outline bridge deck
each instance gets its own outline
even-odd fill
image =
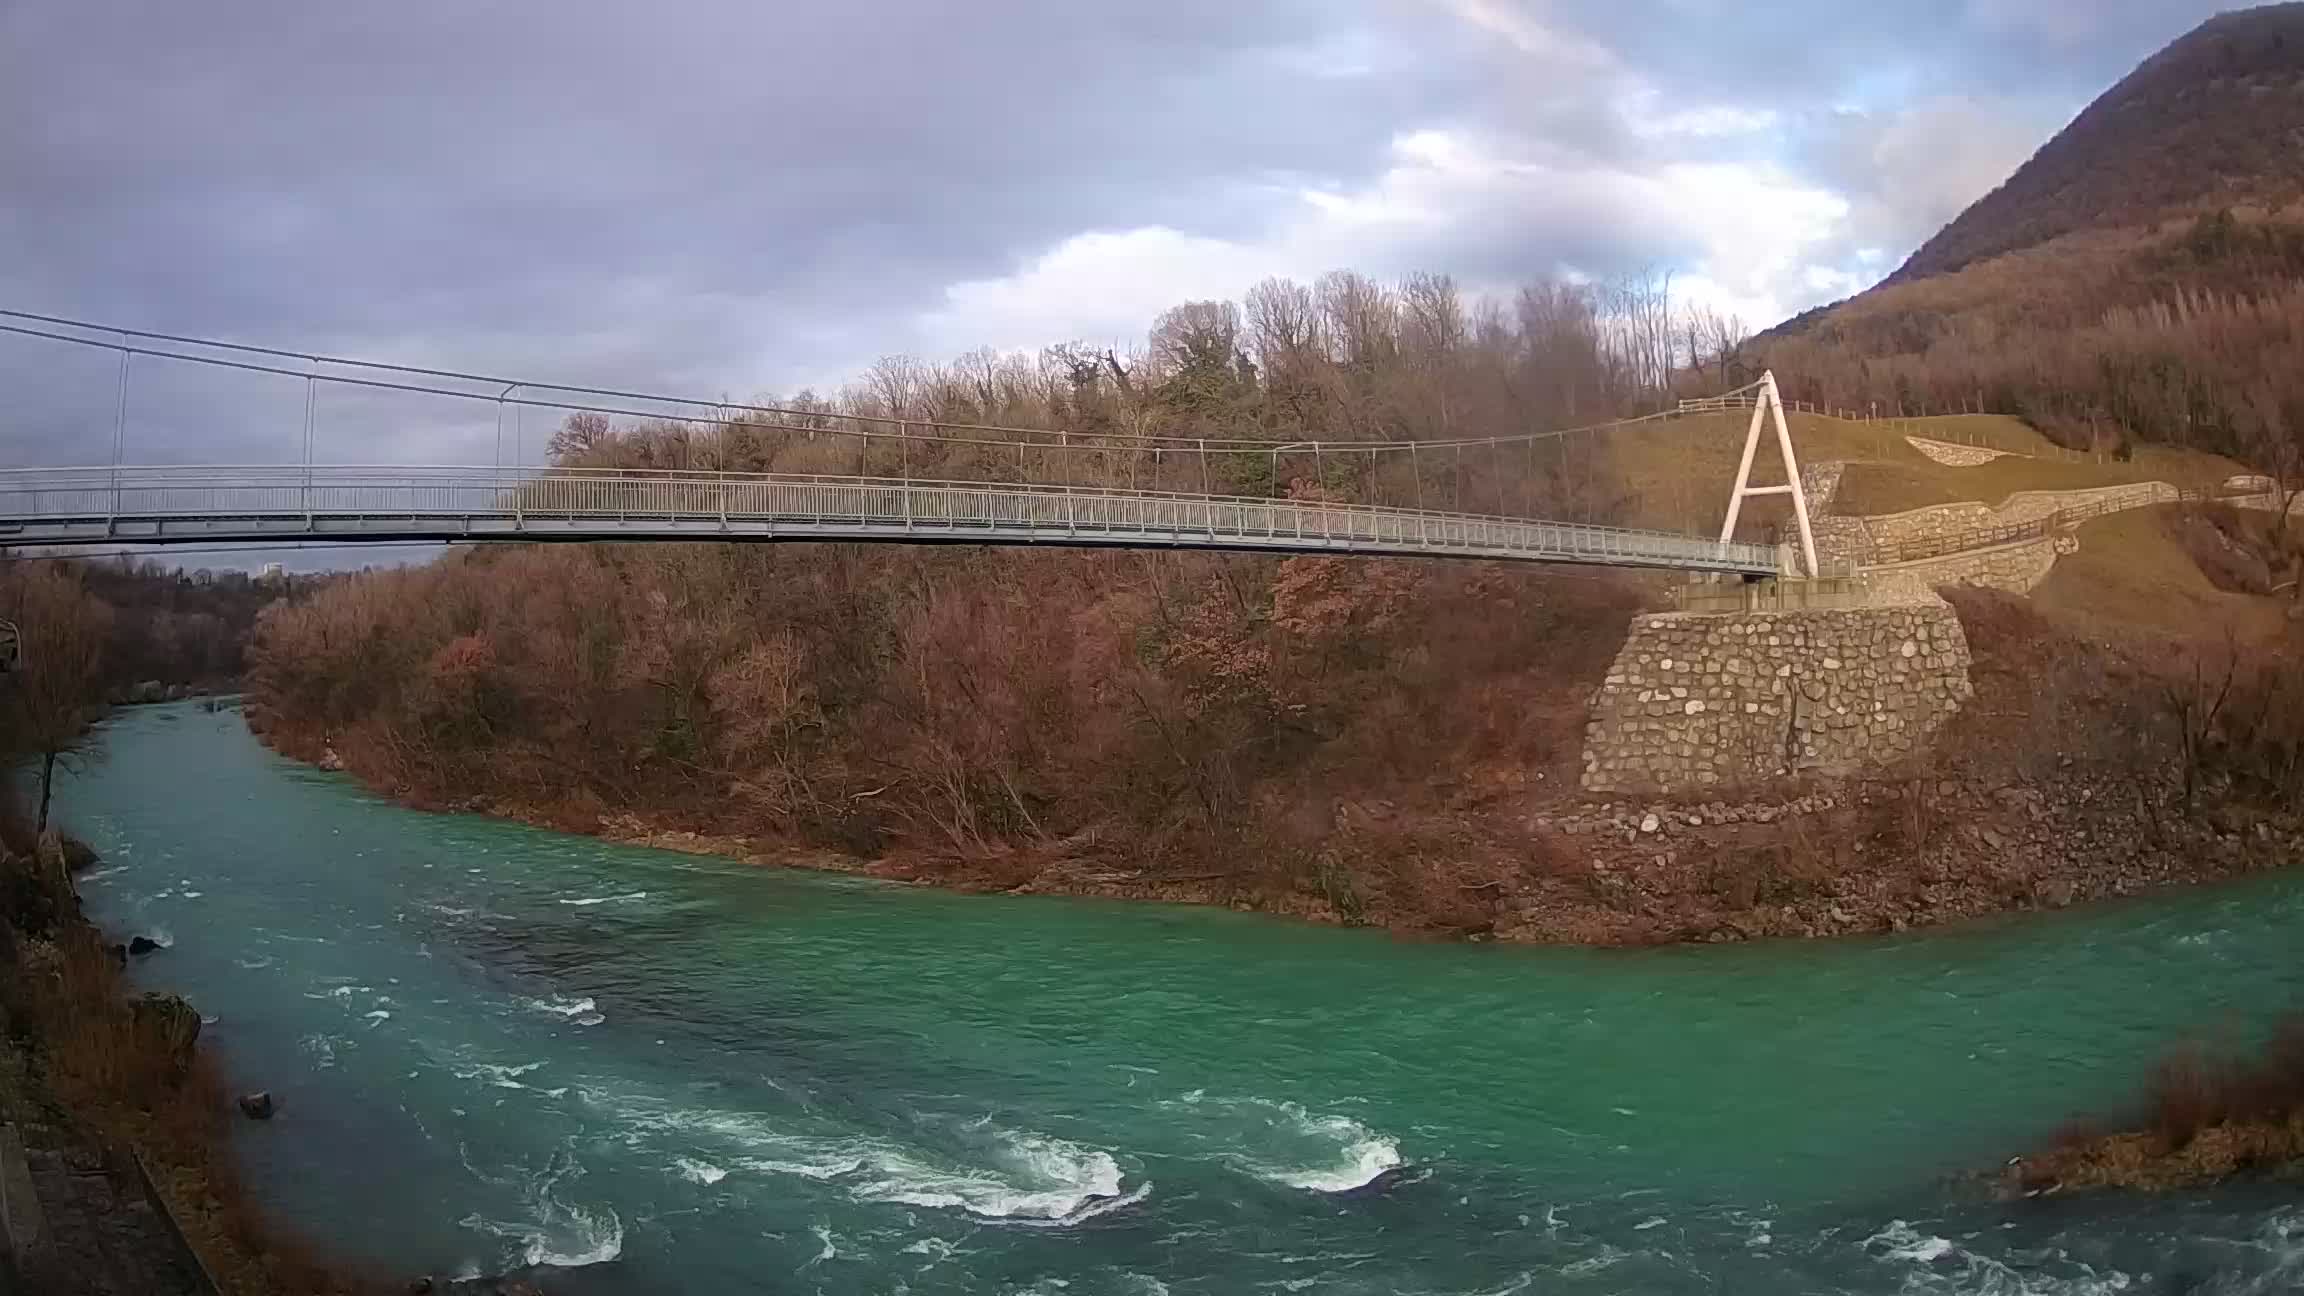
[[[290,540],[809,540],[1114,546],[1440,556],[1660,568],[1762,575],[1777,571],[1777,551],[1767,546],[1575,523],[1312,501],[1182,494],[1109,488],[821,476],[560,470],[326,466],[280,468],[147,467],[0,470],[0,545],[55,545]]]

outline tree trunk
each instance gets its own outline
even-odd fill
[[[51,799],[56,753],[52,750],[44,753],[40,784],[40,799],[36,825],[35,840],[44,835],[47,825]]]

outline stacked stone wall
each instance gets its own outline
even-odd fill
[[[2015,493],[1997,509],[1973,501],[1927,507],[1899,513],[1866,517],[1865,522],[1872,538],[1883,545],[1952,539],[1979,530],[2041,520],[2065,509],[2103,504],[2120,510],[2176,500],[2180,494],[2175,487],[2162,481],[2064,491],[2031,491]]]
[[[1658,614],[1640,616],[1594,700],[1585,747],[1583,785],[1596,793],[1674,793],[1755,783],[1802,771],[1845,773],[1909,756],[1972,695],[1966,639],[1950,607],[1937,603],[1864,609],[1728,615]]]
[[[1933,602],[1935,590],[1945,586],[1974,586],[2027,595],[2051,573],[2058,555],[2077,550],[2077,541],[2068,536],[2044,536],[2035,539],[1905,563],[1868,567],[1863,574],[1879,602]]]

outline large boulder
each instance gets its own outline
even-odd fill
[[[127,942],[126,951],[131,956],[143,956],[154,952],[164,947],[156,941],[144,935],[136,935]]]
[[[189,1069],[201,1025],[200,1014],[187,1000],[175,995],[146,994],[131,1001],[130,1010],[139,1037],[150,1047],[163,1053],[176,1073],[180,1074]]]
[[[59,846],[64,864],[69,871],[75,873],[83,872],[99,863],[102,858],[85,843],[73,837],[64,836],[59,838]]]
[[[242,1095],[237,1099],[237,1104],[243,1115],[253,1120],[269,1120],[277,1111],[277,1104],[269,1091],[259,1091]]]

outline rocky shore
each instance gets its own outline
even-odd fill
[[[271,1119],[278,1108],[271,1093],[228,1094],[200,1040],[203,1017],[179,996],[135,993],[123,972],[127,963],[164,954],[165,947],[140,938],[111,943],[81,913],[72,875],[100,862],[84,845],[53,833],[31,854],[0,848],[0,1291],[38,1296],[369,1296],[435,1292],[451,1296],[545,1296],[536,1275],[521,1274],[465,1279],[379,1275],[322,1256],[270,1224],[240,1183],[230,1142],[234,1119]]]
[[[2028,781],[1939,776],[1811,781],[1772,797],[1695,800],[1560,797],[1522,789],[1443,814],[1411,813],[1383,801],[1340,801],[1332,808],[1338,850],[1403,848],[1401,862],[1469,896],[1456,927],[1353,911],[1323,895],[1246,892],[1230,873],[1146,867],[1109,842],[1078,840],[976,856],[896,853],[864,860],[777,840],[680,826],[634,812],[604,817],[586,828],[606,841],[776,866],[840,872],[965,890],[1214,904],[1322,921],[1510,942],[1622,946],[1891,933],[2017,911],[2048,910],[2277,868],[2304,856],[2304,820],[2227,808],[2191,817],[2149,803],[2123,774],[2070,768]],[[520,805],[476,799],[454,809],[566,830],[566,821]]]
[[[345,1275],[266,1226],[239,1183],[229,1143],[228,1104],[210,1060],[198,1045],[201,1015],[181,997],[133,993],[120,970],[127,948],[109,944],[81,914],[70,873],[95,860],[84,848],[52,834],[31,854],[0,850],[0,1121],[22,1158],[19,1179],[30,1195],[9,1233],[24,1245],[9,1258],[28,1291],[95,1296],[225,1293],[357,1296],[387,1289]]]

